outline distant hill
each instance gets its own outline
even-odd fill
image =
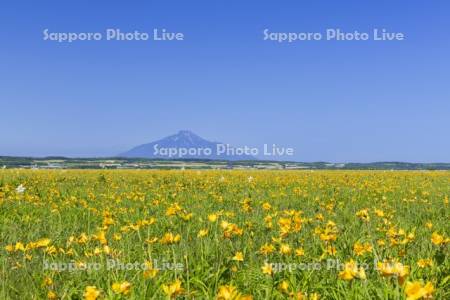
[[[201,159],[164,159],[104,157],[105,158],[77,158],[55,157],[43,157],[39,158],[27,157],[22,157],[0,156],[0,172],[4,169],[16,168],[35,169],[198,169],[249,169],[294,170],[404,170],[443,170],[450,171],[450,163],[419,163],[397,162],[352,163],[309,162],[248,160],[236,161]]]
[[[235,148],[223,143],[217,142],[212,142],[202,138],[190,131],[186,130],[182,130],[175,134],[153,142],[137,146],[126,152],[120,154],[117,156],[125,158],[174,159],[193,159],[216,160],[238,161],[243,160],[255,160],[254,156],[242,154],[236,154]]]

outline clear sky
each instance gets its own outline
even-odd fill
[[[184,129],[188,129],[207,139],[243,146],[259,146],[265,143],[294,147],[296,161],[364,162],[381,161],[450,162],[450,1],[292,1],[209,0],[181,1],[44,1],[38,1],[3,1],[0,10],[0,155],[31,155],[100,156],[117,154],[139,144],[150,142]],[[152,32],[155,28],[184,33],[186,40],[175,42],[138,41],[99,41],[64,43],[43,40],[43,31],[46,27],[51,32],[103,32],[108,28],[118,28],[124,31]],[[375,28],[405,33],[405,41],[308,41],[285,43],[263,40],[263,29],[273,32],[323,32],[328,28],[340,28],[344,31],[371,32]]]

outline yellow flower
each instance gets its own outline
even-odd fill
[[[50,254],[48,255],[53,255],[57,253],[57,250],[55,246],[52,246],[48,247],[45,249],[45,253]]]
[[[272,265],[266,262],[264,265],[264,266],[261,267],[263,274],[271,275],[273,274],[273,270]]]
[[[247,295],[242,295],[234,286],[230,285],[222,285],[224,286],[220,286],[216,297],[216,300],[251,300],[252,298],[251,296]]]
[[[231,299],[235,298],[236,291],[235,287],[231,286],[220,286],[219,289],[216,299],[219,300]]]
[[[304,256],[304,252],[305,253],[303,248],[301,246],[299,249],[298,247],[295,251],[295,255],[298,256]]]
[[[359,256],[363,255],[365,251],[363,245],[358,242],[354,244],[353,249],[353,250],[357,256]]]
[[[225,221],[222,221],[220,225],[224,232],[224,237],[227,238],[231,238],[233,234],[234,235],[242,235],[243,233],[243,229],[239,228],[237,225],[224,220]]]
[[[156,237],[152,237],[154,238],[149,238],[144,241],[149,244],[153,244],[157,242],[159,239]]]
[[[315,215],[315,219],[321,221],[325,220],[324,219],[324,218],[323,214],[319,213]]]
[[[77,261],[76,263],[75,261],[75,266],[78,268],[83,269],[81,268],[86,268],[87,266],[87,264],[86,263],[81,261]]]
[[[220,225],[223,230],[228,230],[226,229],[231,228],[231,225],[228,221],[224,220],[220,223]]]
[[[162,287],[164,293],[170,298],[175,297],[184,293],[184,288],[182,288],[182,284],[180,280],[178,279],[177,278],[174,282],[167,284],[163,284]]]
[[[198,232],[197,237],[201,238],[207,236],[209,231],[206,229],[202,229]]]
[[[364,279],[362,280],[366,279],[366,276],[365,271],[362,267],[358,268],[356,263],[352,260],[348,261],[350,262],[345,263],[344,268],[338,275],[339,279],[343,279],[344,280],[349,281],[355,278]]]
[[[431,298],[434,291],[434,287],[433,287],[432,283],[429,282],[425,284],[425,287],[421,282],[415,281],[413,282],[407,282],[405,288],[405,293],[407,296],[407,300],[414,300],[422,298]]]
[[[356,273],[355,273],[351,270],[346,268],[338,274],[340,280],[341,279],[349,281],[353,279]]]
[[[318,234],[321,240],[326,242],[335,241],[337,237],[338,230],[335,223],[332,221],[328,221],[324,229],[323,229],[319,227],[315,228],[315,234]]]
[[[208,220],[211,222],[216,222],[218,217],[217,214],[211,214],[209,215],[208,216]]]
[[[287,244],[281,244],[280,249],[280,253],[284,255],[289,255],[292,251],[291,247]]]
[[[437,232],[433,232],[432,235],[431,239],[432,243],[436,245],[440,245],[444,243],[444,238],[443,236],[438,234]]]
[[[382,210],[376,209],[374,210],[376,215],[379,217],[384,217],[384,212]]]
[[[268,243],[264,244],[260,249],[260,252],[265,255],[267,255],[271,253],[275,250],[275,247],[271,244],[266,244]]]
[[[382,262],[384,263],[378,262],[377,263],[377,269],[381,274],[382,276],[386,277],[391,276],[395,274],[394,269],[391,263],[387,262]]]
[[[14,250],[14,246],[10,244],[10,245],[5,246],[5,250],[8,252],[13,252]]]
[[[193,213],[189,213],[187,214],[183,214],[179,216],[185,221],[188,221],[192,219],[193,215]]]
[[[377,268],[381,275],[385,277],[394,276],[394,275],[398,277],[399,278],[399,282],[402,284],[405,278],[409,273],[409,267],[402,264],[398,262],[378,262],[377,264]]]
[[[87,233],[81,233],[78,239],[78,243],[81,244],[85,244],[89,239],[87,235],[85,234]]]
[[[85,300],[96,300],[100,295],[100,291],[94,286],[87,286],[85,290],[84,295]]]
[[[310,293],[309,299],[312,300],[318,300],[320,298],[318,293],[312,293],[311,295]]]
[[[241,262],[244,261],[244,257],[242,252],[236,252],[236,253],[232,259],[232,260]]]
[[[385,246],[386,244],[385,240],[381,239],[380,239],[378,240],[377,241],[377,245],[381,247],[381,246]]]
[[[111,250],[109,246],[108,245],[104,245],[103,249],[103,253],[109,255],[111,252]]]
[[[51,240],[47,238],[44,238],[39,240],[34,243],[35,247],[39,248],[40,247],[47,247],[51,242]]]
[[[364,268],[360,267],[358,270],[357,276],[360,280],[361,279],[365,280],[367,278],[366,275]]]
[[[282,281],[279,285],[280,292],[281,291],[284,293],[288,293],[289,285],[289,283],[288,282],[284,280],[285,281]]]
[[[94,239],[98,240],[102,245],[108,244],[107,243],[106,236],[106,232],[102,230],[103,231],[99,231],[95,236],[94,234]]]
[[[168,216],[172,216],[175,215],[183,209],[179,206],[179,204],[177,203],[172,204],[166,211],[166,215]]]
[[[326,251],[325,249],[325,253],[331,256],[335,256],[337,252],[336,248],[333,246],[329,246],[331,245],[327,246]]]
[[[218,292],[217,297],[216,295],[216,300],[224,300],[233,299],[233,300],[237,298],[239,293],[238,292],[234,286],[228,285],[224,285],[226,286],[220,286]]]
[[[45,277],[42,284],[44,286],[51,286],[53,284],[53,280],[49,277]]]
[[[430,266],[430,267],[433,266],[433,261],[430,259],[419,259],[419,262],[418,260],[417,264],[420,268],[424,268]]]
[[[145,270],[143,274],[144,276],[144,278],[152,278],[156,277],[156,276],[159,271],[158,269],[147,269],[149,270]]]
[[[113,219],[110,215],[109,216],[108,214],[104,216],[103,222],[103,226],[107,227],[114,224],[115,223]]]
[[[125,281],[123,282],[118,282],[113,284],[112,286],[112,290],[117,294],[121,294],[126,295],[130,293],[131,285],[132,284],[126,281]]]
[[[271,205],[267,202],[265,202],[262,206],[264,210],[270,210],[271,209]]]
[[[178,234],[175,235],[171,233],[167,233],[160,239],[161,244],[172,244],[177,243],[181,240],[181,236]]]
[[[404,278],[409,274],[409,267],[404,265],[400,263],[396,263],[394,267],[394,271],[399,278],[400,283],[403,283]]]
[[[51,289],[49,292],[48,290],[47,297],[49,300],[54,300],[58,298],[57,294],[53,291]]]
[[[370,221],[370,218],[368,209],[363,209],[359,211],[355,215],[361,219],[366,222]]]
[[[144,278],[152,278],[156,277],[156,276],[159,271],[158,269],[155,269],[154,270],[152,261],[146,261],[145,264],[145,269],[143,274],[144,276]]]
[[[25,251],[25,247],[23,243],[19,242],[18,241],[15,245],[15,246],[14,250],[17,251]]]
[[[354,244],[353,249],[353,250],[357,256],[361,256],[365,254],[367,251],[368,253],[372,252],[372,247],[370,243],[364,243],[362,244],[358,242]]]

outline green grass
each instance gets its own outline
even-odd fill
[[[62,299],[82,299],[86,286],[96,286],[101,292],[101,299],[164,299],[165,295],[161,286],[180,278],[184,291],[179,298],[196,299],[215,299],[220,286],[233,285],[243,295],[252,295],[254,299],[286,299],[290,293],[317,294],[323,299],[405,299],[404,285],[395,277],[383,277],[373,266],[374,259],[395,259],[411,268],[405,281],[433,282],[435,299],[450,298],[450,270],[448,242],[437,246],[430,241],[433,231],[448,239],[450,226],[449,218],[450,172],[322,171],[74,171],[0,170],[0,299],[46,299],[48,291],[53,291]],[[107,260],[143,263],[147,260],[183,265],[181,269],[162,270],[153,278],[145,278],[142,270],[107,269]],[[341,270],[325,268],[329,258],[344,263],[350,259],[370,265],[366,271],[367,279],[340,280],[338,275]],[[264,262],[284,264],[320,264],[321,270],[287,270],[269,275],[261,271]],[[100,266],[99,270],[58,271],[45,270],[44,263],[61,263],[82,262]],[[328,221],[333,221],[337,227],[336,241],[327,244],[315,233],[316,229],[325,227]],[[4,248],[19,242],[25,245],[43,238],[51,239],[49,246],[21,251],[8,251]],[[292,218],[299,215],[301,230],[290,228],[289,233],[280,239],[279,218]],[[111,287],[114,282],[131,282],[131,292],[127,295],[115,295]],[[279,252],[280,243],[289,245],[293,251],[301,246],[304,250],[305,256],[283,255]],[[357,257],[352,246],[357,242],[369,242],[374,250]],[[242,234],[232,233],[230,238],[224,237],[223,221],[235,224]],[[168,232],[181,235],[181,241],[173,244],[162,244],[161,239]],[[260,247],[266,243],[273,244],[276,250],[267,256],[260,254]],[[361,209],[368,209],[371,221],[365,222],[355,215]],[[418,268],[418,259],[433,259],[432,267]],[[393,228],[406,231],[393,240],[386,233]],[[336,256],[324,256],[324,250],[328,245],[336,248]],[[166,210],[176,202],[181,209],[169,217]],[[106,235],[106,243],[93,237],[102,229]],[[232,257],[239,251],[244,254],[244,262],[233,261]],[[273,228],[267,228],[264,218],[272,215]],[[278,287],[283,280],[288,282],[288,289],[285,293]],[[196,237],[200,229],[208,229],[208,235],[202,238]],[[104,219],[110,215],[114,223],[104,227]],[[220,215],[215,223],[208,220],[209,214]],[[24,193],[17,193],[16,189],[21,183],[26,189]],[[89,238],[85,243],[77,242],[83,233]],[[406,243],[401,243],[410,232],[415,236]],[[42,284],[47,276],[54,282],[48,286]],[[375,209],[383,211],[384,217],[376,216]],[[270,211],[263,208],[264,202],[271,205]],[[110,248],[109,254],[103,252],[105,244]],[[154,217],[155,224],[143,224]],[[378,245],[378,240],[385,240],[386,246]],[[114,239],[115,234],[121,234],[121,240]],[[434,225],[431,229],[426,226],[427,221]],[[160,239],[153,243],[147,241],[154,238]],[[101,253],[94,255],[96,247]]]

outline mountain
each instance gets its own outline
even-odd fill
[[[126,152],[119,154],[119,157],[128,158],[147,158],[178,159],[196,159],[219,160],[227,160],[231,161],[244,160],[255,160],[256,158],[242,151],[237,150],[243,148],[235,148],[223,143],[217,142],[212,142],[204,139],[188,130],[181,130],[178,133],[153,142],[135,147]]]

